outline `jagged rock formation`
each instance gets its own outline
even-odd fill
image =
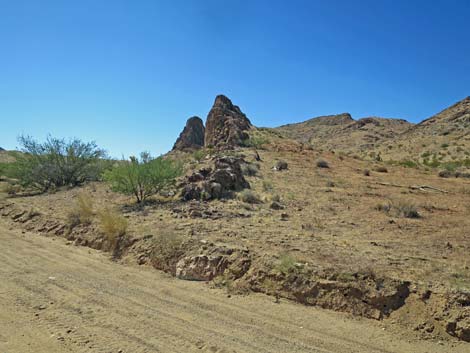
[[[239,191],[251,187],[244,177],[241,169],[241,165],[244,161],[240,158],[234,157],[220,157],[215,160],[214,165],[214,169],[210,168],[204,168],[186,178],[182,193],[182,199],[186,201],[193,200],[203,200],[218,199],[228,195],[235,191]]]
[[[188,119],[185,126],[183,130],[180,134],[173,147],[173,150],[181,150],[181,151],[194,149],[198,149],[204,146],[204,140],[205,130],[202,119],[196,116],[195,116]]]
[[[215,102],[207,117],[205,135],[205,146],[220,149],[231,149],[242,144],[243,140],[248,138],[247,130],[249,130],[252,126],[249,120],[243,112],[226,97],[222,95],[216,97]]]

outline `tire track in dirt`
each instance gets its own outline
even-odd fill
[[[261,295],[237,296],[229,299],[222,291],[214,290],[203,284],[176,280],[149,268],[126,266],[112,262],[105,255],[93,250],[65,245],[61,239],[51,239],[13,231],[0,230],[0,277],[0,300],[4,297],[15,302],[18,308],[30,313],[31,328],[54,334],[58,347],[64,351],[102,353],[119,352],[332,352],[442,352],[443,347],[424,342],[409,343],[381,330],[377,323],[366,320],[351,320],[344,315],[290,303],[274,304],[271,299]]]

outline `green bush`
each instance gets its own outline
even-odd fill
[[[182,168],[180,163],[170,159],[166,159],[159,157],[155,159],[151,157],[149,153],[143,152],[139,158],[135,157],[131,157],[129,161],[123,161],[112,169],[105,172],[104,178],[110,185],[112,190],[121,193],[135,196],[137,202],[140,203],[144,201],[150,196],[159,192],[173,184],[176,178],[182,174]]]
[[[200,149],[193,152],[192,156],[197,162],[201,162],[209,153],[209,151],[202,149]]]
[[[45,142],[40,143],[28,136],[19,136],[19,143],[21,144],[23,153],[18,155],[16,160],[11,167],[12,177],[17,178],[23,187],[29,187],[43,191],[63,186],[77,186],[87,181],[97,180],[101,173],[100,161],[105,157],[105,152],[97,146],[95,142],[83,142],[78,139],[74,139],[67,141],[63,139],[48,137]]]
[[[242,145],[246,147],[251,147],[257,149],[262,149],[264,145],[270,143],[269,139],[263,136],[257,136],[253,135],[249,137],[249,138],[242,141]]]

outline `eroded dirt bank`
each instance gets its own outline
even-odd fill
[[[247,352],[468,352],[468,345],[463,343],[422,341],[396,327],[371,320],[352,318],[347,315],[282,301],[278,305],[270,298],[263,295],[236,296],[228,297],[225,291],[213,289],[203,283],[178,280],[147,267],[125,266],[109,260],[109,256],[92,249],[67,245],[64,239],[38,236],[34,233],[9,228],[4,221],[0,221],[0,278],[0,327],[0,351],[7,352]]]

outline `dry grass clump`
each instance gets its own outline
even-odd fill
[[[153,237],[153,241],[152,248],[150,256],[152,265],[161,270],[168,271],[174,271],[177,262],[184,252],[183,246],[184,242],[184,237],[178,233],[172,232],[163,232]]]
[[[122,215],[115,211],[109,208],[106,208],[98,213],[99,222],[101,232],[104,234],[111,244],[115,244],[118,239],[126,234],[127,230],[127,221]]]
[[[327,161],[326,161],[322,159],[321,159],[316,162],[316,166],[319,168],[330,168],[330,167]]]
[[[252,191],[248,189],[246,189],[239,193],[238,197],[242,202],[250,204],[256,204],[261,203],[261,201],[257,194]]]
[[[394,207],[399,215],[403,217],[410,218],[419,218],[421,217],[415,204],[412,203],[407,201],[400,201],[394,205]]]
[[[80,193],[77,197],[76,203],[72,210],[67,214],[67,223],[70,229],[71,229],[80,224],[91,224],[94,215],[93,202],[92,198],[88,194],[84,193]]]
[[[421,218],[417,206],[413,203],[405,200],[401,200],[397,202],[390,202],[376,205],[375,208],[378,211],[385,212],[385,213],[394,215],[398,217],[413,218]]]

